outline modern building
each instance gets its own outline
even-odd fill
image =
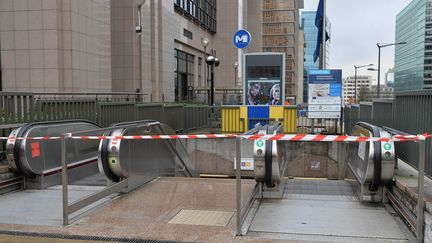
[[[298,62],[297,68],[298,66],[297,73],[297,88],[296,103],[298,104],[302,104],[304,95],[303,93],[304,91],[304,80],[306,75],[305,72],[304,64],[305,56],[305,37],[303,28],[300,28],[298,38],[299,38],[298,45],[298,52],[297,50],[298,55],[298,59],[297,64]]]
[[[299,30],[299,9],[303,8],[303,1],[291,0],[263,0],[262,3],[262,51],[267,52],[282,52],[286,54],[285,93],[287,101],[291,104],[296,103],[297,88],[297,77],[303,75],[297,73],[297,65],[302,65],[297,63],[298,53],[297,53]],[[260,2],[258,1],[247,1],[250,2]]]
[[[310,70],[319,69],[320,57],[314,63],[314,53],[316,49],[317,45],[318,28],[315,26],[316,11],[302,11],[301,16],[301,26],[304,31],[305,42],[304,65],[304,69],[306,73],[306,77],[304,79],[304,85],[303,98],[304,102],[307,102],[307,97],[308,93],[307,86],[308,88],[307,77],[307,72]],[[331,23],[328,17],[326,19],[326,25],[327,31],[330,36],[330,40],[327,41],[326,46],[326,52],[325,69],[329,66],[330,57],[331,31]]]
[[[385,83],[387,87],[394,88],[394,68],[391,68],[386,72],[385,77]]]
[[[363,76],[357,75],[357,88],[354,87],[356,87],[355,82],[355,76],[350,76],[346,77],[343,81],[343,93],[344,103],[347,104],[351,104],[355,102],[355,94],[357,90],[357,101],[359,100],[360,94],[362,90],[370,90],[372,83],[372,76]]]
[[[413,0],[410,4],[403,9],[396,17],[396,42],[407,42],[407,44],[395,46],[395,65],[394,69],[395,77],[395,91],[426,89],[432,89],[432,3],[428,0]]]
[[[359,102],[364,101],[371,102],[375,99],[377,99],[378,92],[377,91],[377,85],[372,85],[369,89],[365,88],[361,88],[359,92],[358,99]],[[380,85],[380,99],[393,99],[394,97],[394,89],[385,85]]]
[[[151,94],[150,101],[194,101],[198,92],[207,93],[209,89],[209,74],[205,60],[213,49],[222,63],[215,70],[215,86],[217,90],[241,90],[242,77],[241,52],[232,45],[232,35],[240,28],[248,29],[252,36],[251,45],[243,52],[286,52],[286,97],[295,97],[297,76],[299,9],[303,8],[303,0],[218,0],[156,0],[144,0],[142,6],[138,6],[136,0],[0,0],[0,17],[1,83],[4,91],[65,92],[141,92]],[[135,28],[141,24],[142,33],[136,33]],[[209,43],[205,48],[202,44],[202,39],[207,39]],[[237,68],[233,65],[237,62],[241,62]]]

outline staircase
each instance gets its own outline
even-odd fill
[[[3,194],[14,191],[23,189],[24,187],[24,179],[22,176],[18,176],[12,172],[10,170],[9,166],[4,162],[0,162],[0,195]]]

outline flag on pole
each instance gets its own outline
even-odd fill
[[[321,44],[322,46],[323,24],[323,20],[325,15],[324,10],[324,1],[326,0],[320,0],[319,3],[317,11],[315,20],[315,24],[318,29],[317,45],[314,54],[314,62],[316,62],[320,54]],[[326,41],[330,39],[330,38],[326,29]]]

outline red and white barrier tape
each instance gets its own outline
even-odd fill
[[[265,135],[246,135],[224,134],[204,134],[202,135],[148,135],[126,136],[73,136],[69,139],[84,140],[105,140],[109,139],[122,140],[162,140],[185,139],[208,139],[231,138],[235,138],[240,137],[249,140],[261,140],[284,141],[299,141],[322,142],[376,142],[380,142],[395,141],[399,142],[408,141],[415,141],[424,140],[428,138],[432,138],[432,135],[427,134],[419,135],[396,135],[392,137],[366,137],[352,136],[330,135],[319,135],[297,134],[287,134]],[[18,139],[35,140],[58,140],[63,138],[59,136],[54,137],[0,137],[0,140],[6,140],[13,141]]]

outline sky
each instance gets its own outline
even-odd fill
[[[330,20],[332,27],[332,37],[330,49],[330,69],[343,69],[343,77],[354,75],[354,65],[374,64],[377,69],[378,55],[378,49],[375,43],[394,43],[395,39],[395,27],[396,15],[409,4],[412,0],[326,0],[327,16]],[[385,80],[385,74],[389,68],[394,67],[394,47],[381,48],[381,81]],[[319,0],[304,0],[304,11],[316,11]],[[372,75],[376,81],[377,76],[377,72],[367,71],[367,68],[358,69],[358,75]]]

